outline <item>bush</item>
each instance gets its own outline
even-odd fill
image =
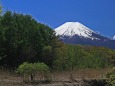
[[[115,86],[115,66],[112,71],[108,73],[106,77],[108,78],[107,81],[108,85],[107,83],[107,86]]]
[[[49,68],[46,64],[42,63],[29,63],[25,62],[19,66],[17,70],[17,72],[24,76],[25,77],[30,77],[30,79],[31,81],[35,79],[35,75],[38,73],[39,73],[44,75],[44,78],[48,80]]]

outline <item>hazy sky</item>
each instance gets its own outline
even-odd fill
[[[1,0],[3,7],[4,7],[4,11],[9,10],[21,13],[28,14],[32,15],[36,20],[42,23],[44,23],[48,25],[53,28],[55,28],[66,22],[73,22],[77,21],[85,25],[91,29],[95,31],[100,32],[101,34],[106,36],[112,38],[112,37],[115,33],[115,0]]]

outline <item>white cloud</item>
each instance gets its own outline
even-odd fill
[[[115,40],[115,34],[113,37],[113,40]]]

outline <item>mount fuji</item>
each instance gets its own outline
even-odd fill
[[[62,40],[64,43],[69,44],[78,44],[87,45],[98,46],[102,46],[110,48],[115,49],[115,40],[113,40],[107,37],[103,36],[100,34],[94,31],[82,24],[78,22],[68,22],[64,23],[64,24],[60,26],[55,29],[56,35],[59,36],[60,40]]]

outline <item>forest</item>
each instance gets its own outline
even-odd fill
[[[0,65],[3,66],[8,66],[12,68],[16,68],[21,64],[24,62],[28,62],[33,63],[38,62],[42,62],[48,65],[51,69],[64,70],[74,69],[85,68],[98,68],[111,67],[115,66],[115,50],[114,50],[107,48],[95,46],[91,46],[85,45],[87,46],[79,45],[75,45],[65,44],[60,41],[58,37],[59,36],[56,36],[54,31],[53,30],[53,29],[48,26],[37,22],[32,16],[28,15],[19,14],[14,12],[7,11],[4,15],[0,17],[0,61]]]
[[[32,69],[33,68],[32,65],[37,66],[35,67],[41,67],[42,68],[40,69],[38,68],[38,70],[45,71],[42,67],[44,67],[51,70],[52,71],[65,71],[83,69],[88,69],[86,68],[92,69],[96,69],[111,68],[115,66],[115,50],[110,49],[105,47],[94,46],[84,45],[78,45],[64,44],[64,43],[60,41],[59,37],[54,34],[56,34],[54,30],[50,27],[37,21],[30,15],[24,14],[20,14],[15,12],[7,11],[7,12],[0,16],[0,66],[4,68],[8,68],[14,70],[14,71],[18,69],[17,68],[22,71],[21,67],[22,68],[26,66],[23,65],[30,65]],[[30,72],[32,80],[34,75],[33,76]],[[37,64],[40,63],[42,64]]]

